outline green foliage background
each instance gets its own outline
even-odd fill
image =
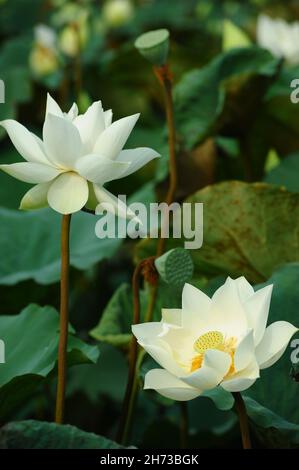
[[[6,102],[0,105],[0,119],[15,118],[38,134],[42,126],[46,92],[50,92],[66,110],[77,99],[82,112],[94,100],[101,99],[105,109],[113,108],[114,119],[138,112],[141,117],[128,143],[128,147],[149,146],[160,152],[162,157],[128,178],[110,184],[109,188],[117,194],[127,194],[131,201],[153,202],[164,198],[168,179],[168,153],[162,92],[151,68],[134,48],[134,39],[144,31],[162,27],[169,28],[171,38],[170,61],[173,73],[175,114],[178,137],[178,160],[179,178],[176,200],[204,203],[204,243],[202,248],[191,252],[195,270],[192,282],[211,295],[227,275],[244,275],[257,286],[275,282],[270,321],[283,318],[299,326],[299,107],[290,102],[290,81],[299,77],[299,64],[291,66],[256,45],[256,19],[261,12],[293,21],[299,19],[299,1],[235,0],[130,0],[130,12],[120,18],[112,18],[106,13],[109,1],[29,0],[0,0],[0,78],[6,83]],[[51,422],[54,413],[59,295],[59,215],[48,209],[27,213],[18,212],[19,201],[29,186],[0,173],[0,336],[6,343],[6,363],[0,366],[0,448],[60,447],[113,448],[127,377],[127,354],[132,316],[131,276],[137,260],[154,253],[155,243],[149,240],[98,240],[94,233],[96,218],[83,212],[73,216],[71,240],[71,320],[68,359],[69,365],[66,421],[70,424],[57,430]],[[298,383],[291,378],[290,348],[284,357],[245,394],[255,447],[299,447]],[[203,397],[188,403],[189,447],[236,448],[241,446],[232,397],[225,392],[213,391]],[[139,395],[130,444],[137,447],[172,448],[180,446],[180,406],[147,390]],[[37,24],[45,24],[56,30],[55,68],[48,74],[43,69],[44,50],[33,68],[32,55],[37,47],[34,31]],[[61,35],[82,17],[86,18],[79,58],[67,55],[60,46]],[[223,50],[223,20],[230,20],[247,34],[252,44],[248,47]],[[159,321],[161,307],[180,306],[180,291],[161,283],[154,316]],[[1,129],[0,162],[7,163],[21,160]],[[153,362],[147,357],[141,369],[140,383]],[[141,294],[142,312],[146,309],[148,294],[146,286]],[[183,241],[169,240],[167,248],[181,247]]]

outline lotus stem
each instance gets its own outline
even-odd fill
[[[239,419],[240,428],[242,440],[243,449],[251,449],[251,442],[249,429],[248,418],[244,401],[240,392],[234,392],[233,396],[235,400],[235,406]]]
[[[74,24],[74,28],[76,33],[78,44],[78,49],[76,54],[74,58],[74,77],[75,93],[77,97],[77,100],[79,100],[82,90],[82,82],[83,80],[82,73],[81,52],[80,35],[79,25],[75,22]]]
[[[161,67],[154,67],[154,72],[163,88],[167,122],[168,132],[169,158],[169,184],[167,193],[164,201],[169,205],[173,202],[177,186],[177,173],[176,154],[175,150],[176,144],[173,106],[172,89],[172,79],[169,67],[170,66],[166,65]],[[132,421],[132,417],[138,390],[138,372],[143,356],[143,351],[138,352],[138,346],[136,338],[133,335],[130,351],[129,374],[128,382],[124,400],[122,416],[117,440],[126,446],[128,440]],[[140,323],[140,301],[139,297],[140,279],[144,266],[148,259],[144,259],[138,264],[134,272],[132,281],[134,305],[133,324]],[[145,317],[145,322],[150,322],[152,319],[158,291],[158,281],[151,288],[150,297],[147,311]],[[158,240],[156,255],[157,258],[164,253],[165,247],[165,239],[160,236]]]
[[[164,98],[167,122],[168,134],[169,156],[169,184],[167,194],[165,200],[166,204],[171,204],[174,199],[177,186],[177,172],[176,149],[176,137],[174,119],[173,99],[172,94],[172,75],[169,67],[170,66],[166,65],[161,67],[154,67],[154,71],[159,81],[162,86],[164,93]]]
[[[58,376],[56,402],[55,422],[59,424],[63,423],[64,415],[66,384],[67,362],[68,323],[69,317],[69,245],[70,231],[71,215],[63,215],[61,230],[61,270],[60,293],[60,331],[58,351]]]
[[[169,205],[174,201],[177,185],[177,170],[176,147],[176,136],[174,118],[174,112],[172,90],[172,75],[169,67],[167,64],[161,67],[154,67],[155,74],[164,91],[164,98],[167,122],[168,134],[169,158],[169,184],[167,193],[164,201]],[[158,287],[158,283],[152,287],[150,299],[146,316],[146,321],[152,321],[154,308],[156,302]],[[160,257],[165,251],[165,238],[162,238],[163,230],[161,227],[161,232],[157,244],[156,257]],[[165,223],[164,218],[161,220]]]
[[[129,369],[127,386],[123,406],[122,415],[118,432],[117,440],[123,444],[127,443],[130,428],[132,419],[132,415],[137,389],[137,372],[138,350],[137,338],[133,335],[131,340],[129,358]],[[140,297],[139,292],[141,275],[145,264],[146,260],[142,260],[135,268],[132,279],[133,301],[133,324],[137,324],[140,323]]]
[[[188,407],[186,402],[179,402],[180,412],[180,445],[181,449],[187,449],[188,447],[188,430],[189,426],[188,419]]]
[[[124,420],[124,424],[120,441],[124,445],[128,445],[132,426],[133,414],[135,408],[139,385],[138,387],[138,378],[140,369],[145,353],[144,351],[140,349],[138,354],[132,383],[130,392],[131,392],[128,398],[126,414],[126,419]]]

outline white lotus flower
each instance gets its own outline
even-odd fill
[[[219,386],[230,392],[242,391],[250,387],[260,375],[260,369],[268,368],[282,356],[291,337],[298,329],[286,321],[275,322],[266,328],[272,290],[272,284],[255,292],[243,276],[235,280],[227,278],[225,284],[220,287],[211,298],[190,284],[185,284],[182,297],[182,309],[163,309],[161,322],[146,323],[132,326],[132,330],[139,343],[163,369],[153,369],[146,374],[144,388],[153,389],[168,398],[184,401],[194,399],[205,391]]]
[[[34,34],[35,40],[37,43],[45,48],[55,50],[56,48],[56,42],[57,38],[56,31],[52,28],[44,24],[39,24],[34,27]]]
[[[291,64],[299,64],[299,22],[288,23],[282,19],[273,19],[265,15],[260,15],[257,24],[257,41],[260,46],[270,51],[275,57],[284,58]]]
[[[32,70],[35,74],[41,76],[50,74],[56,71],[59,65],[56,44],[56,34],[55,30],[43,24],[38,24],[34,29],[34,37],[35,41],[29,57],[29,63]]]
[[[150,148],[138,148],[130,150],[122,150],[140,114],[126,117],[112,123],[112,110],[103,111],[100,101],[93,103],[83,115],[78,115],[78,109],[75,103],[67,114],[63,113],[57,103],[48,94],[46,113],[43,129],[43,141],[16,121],[8,119],[0,123],[7,131],[14,145],[26,162],[0,165],[0,169],[22,181],[36,185],[27,192],[21,202],[20,209],[37,209],[48,205],[61,214],[69,214],[81,210],[85,205],[93,209],[100,203],[107,203],[114,207],[115,213],[122,204],[118,204],[119,200],[102,186],[107,182],[127,176],[139,169],[151,160],[160,155]],[[118,215],[129,215],[124,205]]]

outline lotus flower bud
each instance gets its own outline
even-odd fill
[[[113,27],[117,27],[121,26],[126,23],[129,22],[133,15],[134,11],[133,5],[130,0],[110,0],[106,2],[103,8],[103,15],[104,19],[109,26]]]

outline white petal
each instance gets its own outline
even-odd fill
[[[161,155],[152,149],[148,148],[138,148],[134,149],[122,150],[115,160],[118,162],[129,162],[129,167],[122,176],[123,177],[127,176],[137,171],[144,166],[149,162]]]
[[[0,165],[0,167],[3,171],[21,181],[28,183],[36,184],[51,181],[61,173],[61,171],[51,166],[39,163],[25,162],[18,163],[7,165],[6,164]]]
[[[30,210],[42,208],[48,206],[47,195],[50,187],[52,183],[48,182],[49,183],[42,183],[35,186],[28,191],[23,197],[20,204],[20,209],[25,210]]]
[[[248,329],[248,324],[246,314],[240,298],[238,284],[239,283],[228,277],[224,285],[221,286],[214,294],[212,298],[211,314],[215,327],[215,328],[228,335],[239,337],[243,335]]]
[[[248,282],[244,276],[241,276],[235,280],[239,293],[240,298],[242,302],[245,301],[254,294],[254,290],[250,283]]]
[[[146,323],[141,323],[134,325],[132,325],[132,332],[137,339],[139,341],[142,343],[152,341],[150,340],[155,340],[158,336],[160,334],[163,332],[163,326],[162,322],[150,322]]]
[[[148,372],[145,377],[144,389],[154,389],[164,397],[179,401],[185,401],[193,399],[197,397],[201,394],[201,391],[195,388],[189,386],[179,379],[165,370],[161,369],[153,369]]]
[[[258,345],[262,338],[264,334],[268,318],[269,311],[273,285],[270,285],[260,289],[256,292],[245,302],[244,306],[247,316],[249,328],[252,328],[254,331],[254,339],[255,345]]]
[[[43,142],[39,137],[32,133],[32,135],[37,144],[39,148],[42,153],[43,157],[43,160],[35,161],[38,163],[42,163],[53,166],[52,165],[51,163],[48,159],[46,155],[46,152],[45,147]]]
[[[78,107],[76,103],[73,103],[72,107],[70,109],[67,114],[68,118],[72,121],[76,118],[77,118],[78,114]]]
[[[189,375],[185,377],[181,377],[182,380],[189,385],[202,390],[207,390],[211,389],[215,387],[222,381],[224,377],[228,372],[230,368],[231,364],[231,356],[224,352],[217,350],[210,349],[205,353],[203,363],[201,367],[197,370]]]
[[[172,350],[166,342],[159,338],[159,334],[163,332],[163,324],[160,322],[150,322],[152,323],[147,323],[135,325],[132,325],[132,331],[138,342],[151,356],[159,365],[170,372],[176,376],[184,374],[184,370],[178,365],[173,356]]]
[[[26,160],[30,162],[34,162],[41,163],[50,164],[46,157],[44,152],[39,144],[39,139],[22,125],[14,120],[9,119],[7,120],[1,121],[1,125],[5,128],[13,144],[22,157]]]
[[[166,308],[162,309],[162,318],[165,323],[174,324],[172,325],[181,326],[182,324],[182,310],[180,309],[164,309]]]
[[[65,169],[73,169],[77,159],[81,156],[82,144],[78,130],[69,120],[51,114],[47,114],[46,120],[44,124],[43,133],[43,139],[48,158],[56,165]]]
[[[291,338],[298,330],[295,326],[285,321],[277,321],[266,328],[265,333],[260,343],[256,349],[256,356],[260,369],[264,369],[269,367],[275,363],[283,354],[286,349]]]
[[[243,338],[240,342],[235,352],[234,359],[234,365],[235,369],[237,372],[247,367],[252,361],[254,357],[254,349],[253,330],[250,330]]]
[[[251,387],[260,375],[259,372],[259,368],[255,358],[246,368],[239,372],[233,375],[232,378],[225,379],[221,384],[222,388],[230,392],[238,392],[243,391]]]
[[[245,378],[233,379],[229,381],[226,381],[221,384],[221,387],[225,390],[229,392],[240,392],[246,390],[252,386],[256,381],[258,377],[257,377],[253,379]]]
[[[139,117],[139,114],[134,114],[136,115],[129,116],[116,121],[107,128],[105,130],[99,137],[96,142],[93,152],[111,159],[116,159],[126,142],[129,136]]]
[[[97,101],[92,104],[83,115],[79,115],[74,121],[74,124],[77,128],[80,134],[82,142],[84,146],[84,152],[91,152],[94,146],[99,135],[104,131],[105,127],[105,123],[104,114],[102,106],[101,101]]]
[[[112,122],[113,114],[111,109],[108,110],[104,112],[104,116],[105,126],[106,128],[112,124]]]
[[[257,26],[257,41],[260,46],[264,48],[269,50],[273,55],[277,57],[281,57],[282,53],[280,41],[279,36],[277,29],[277,22],[265,15],[260,15],[258,19]]]
[[[157,339],[152,343],[139,343],[144,349],[160,366],[168,371],[174,375],[178,377],[183,377],[186,373],[184,369],[177,363],[173,356],[172,351],[168,347],[167,343],[166,343],[161,340]]]
[[[34,38],[37,44],[53,51],[55,50],[56,38],[56,34],[55,30],[50,27],[49,27],[44,24],[39,24],[34,27]]]
[[[126,171],[130,164],[115,161],[101,156],[93,154],[89,154],[82,157],[77,160],[75,167],[79,174],[85,178],[89,181],[102,185],[110,181],[120,178]]]
[[[140,220],[136,217],[135,213],[128,207],[126,205],[120,198],[118,198],[104,188],[98,185],[94,184],[93,186],[95,195],[99,203],[100,207],[98,206],[96,210],[96,214],[101,214],[104,210],[118,216],[122,218],[136,219],[136,222]]]
[[[189,311],[198,312],[199,308],[207,312],[208,312],[211,305],[211,299],[204,293],[199,289],[190,284],[186,283],[184,286],[182,294],[182,308]]]
[[[70,214],[78,211],[82,209],[88,200],[88,185],[87,181],[75,173],[69,172],[61,175],[52,183],[48,192],[48,203],[53,209],[62,214]]]
[[[57,103],[48,92],[47,94],[47,100],[46,107],[45,120],[46,118],[48,113],[63,118],[63,113],[61,109]]]
[[[210,315],[211,299],[205,294],[201,291],[190,284],[186,283],[184,286],[182,294],[182,324],[185,328],[189,328],[197,331],[194,331],[195,335],[203,334],[203,331],[211,329],[209,321]]]
[[[157,345],[157,341],[168,351],[173,358],[175,357],[177,363],[181,365],[186,364],[189,366],[194,355],[193,345],[193,341],[189,331],[175,325],[164,321],[160,322],[152,322],[143,324],[135,325],[132,328],[133,334],[137,337],[140,344]]]

